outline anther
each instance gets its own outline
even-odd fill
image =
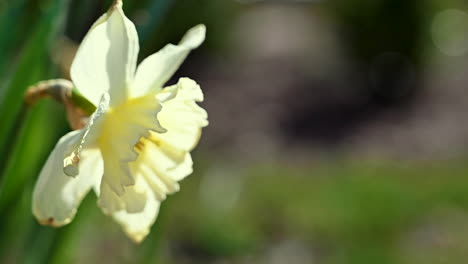
[[[144,149],[145,143],[144,144],[143,139],[139,139],[141,140],[134,146],[136,150],[140,152]]]

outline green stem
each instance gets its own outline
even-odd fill
[[[82,95],[76,88],[73,88],[72,90],[72,94],[71,99],[74,104],[85,112],[89,116],[93,114],[96,109],[96,105],[95,107],[94,104],[87,100],[87,98]]]

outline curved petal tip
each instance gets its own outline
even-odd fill
[[[184,46],[188,48],[193,49],[197,48],[202,44],[205,39],[206,35],[206,27],[204,24],[200,24],[192,28],[185,34],[180,43],[180,45]]]

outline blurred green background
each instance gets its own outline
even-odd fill
[[[468,258],[468,126],[466,115],[468,108],[468,3],[460,0],[343,0],[288,1],[210,0],[154,0],[124,1],[124,10],[137,27],[141,45],[140,60],[169,43],[177,43],[186,30],[199,23],[207,24],[208,36],[204,45],[192,54],[170,83],[183,76],[191,77],[201,84],[206,100],[202,105],[208,110],[210,122],[194,155],[195,173],[182,182],[181,191],[163,203],[159,217],[147,239],[140,246],[131,243],[117,225],[97,208],[94,194],[87,196],[71,225],[58,229],[40,226],[31,214],[32,187],[45,160],[58,139],[69,130],[62,106],[47,98],[26,111],[22,106],[23,92],[39,80],[68,77],[68,69],[77,46],[93,22],[110,6],[112,1],[76,0],[3,0],[0,4],[0,207],[0,263],[211,263],[326,264],[401,263],[406,264],[465,263]]]

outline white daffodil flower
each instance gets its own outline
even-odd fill
[[[190,29],[178,45],[167,44],[163,49],[147,58],[136,68],[139,43],[135,26],[124,14],[121,1],[116,1],[109,11],[98,19],[88,32],[80,46],[71,67],[72,81],[81,94],[97,106],[97,110],[92,114],[84,129],[70,132],[61,138],[50,155],[40,174],[33,193],[33,212],[40,223],[58,227],[71,222],[82,199],[92,188],[97,193],[99,206],[105,214],[111,215],[123,228],[127,235],[136,242],[142,241],[148,233],[157,216],[160,204],[168,195],[179,190],[179,181],[193,172],[190,152],[200,139],[201,128],[207,125],[207,113],[195,103],[203,100],[203,94],[196,82],[187,78],[180,79],[176,85],[162,88],[191,51],[196,48],[204,41],[206,28],[203,24]]]

